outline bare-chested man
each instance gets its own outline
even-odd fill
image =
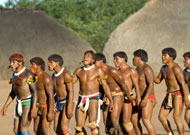
[[[60,55],[56,54],[54,54],[48,57],[48,67],[50,71],[55,71],[55,72],[52,76],[54,87],[56,94],[57,99],[56,104],[56,112],[54,122],[54,128],[55,132],[59,135],[69,135],[71,134],[69,128],[69,122],[73,114],[72,115],[73,109],[73,103],[74,93],[73,88],[72,77],[70,73],[63,67],[63,59]]]
[[[53,92],[54,88],[53,87],[53,83],[51,78],[45,71],[44,73],[45,67],[45,63],[42,58],[38,57],[35,57],[30,60],[30,69],[34,75],[38,76],[37,89],[38,87],[38,114],[34,121],[34,132],[38,135],[50,135],[51,131],[50,133],[51,120],[52,121],[54,117],[54,97]]]
[[[139,77],[139,85],[141,97],[142,102],[141,103],[141,108],[139,109],[135,107],[133,108],[133,112],[132,119],[135,131],[137,135],[142,135],[142,128],[140,122],[141,117],[142,119],[142,120],[147,130],[150,135],[156,135],[156,132],[154,127],[151,121],[153,109],[156,103],[156,100],[154,92],[154,74],[152,68],[145,62],[148,62],[148,56],[146,51],[141,49],[139,49],[134,52],[133,65],[137,67],[136,69],[138,73]]]
[[[87,125],[91,130],[92,135],[98,135],[99,133],[97,126],[98,127],[99,118],[98,116],[100,112],[99,107],[100,109],[99,98],[99,87],[100,83],[101,83],[104,89],[105,94],[108,98],[110,102],[110,111],[111,111],[113,107],[113,103],[109,87],[106,82],[106,77],[103,71],[99,68],[94,65],[95,60],[95,55],[93,51],[86,51],[84,54],[83,62],[84,66],[76,69],[74,73],[74,78],[73,82],[75,83],[78,78],[80,82],[80,86],[79,97],[78,102],[76,110],[76,128],[75,126],[76,131],[76,135],[85,135],[84,126],[88,113],[89,119],[89,124]]]
[[[109,116],[108,112],[109,114],[108,106],[105,111],[103,109],[104,121],[105,126],[112,126],[110,127],[105,127],[109,129],[110,128],[114,128],[114,135],[117,135],[120,130],[119,119],[120,119],[120,115],[122,110],[124,98],[123,90],[121,89],[125,89],[125,91],[129,93],[128,88],[123,79],[121,76],[120,72],[117,69],[110,66],[106,64],[106,60],[105,56],[101,53],[96,53],[96,56],[95,61],[96,59],[95,65],[103,70],[104,72],[107,76],[107,83],[110,88],[113,101],[114,110],[113,110]],[[109,120],[111,120],[111,124],[110,122]],[[109,131],[107,131],[108,133],[109,135]],[[112,132],[111,134],[113,134]]]
[[[183,56],[184,58],[184,67],[185,65],[184,73],[185,81],[189,90],[189,94],[190,92],[190,52],[186,52],[186,54],[185,52]],[[190,108],[186,108],[185,117],[186,122],[189,128],[190,128]],[[188,97],[190,101],[190,94]]]
[[[166,48],[162,50],[162,61],[165,65],[162,66],[160,72],[157,77],[154,78],[155,83],[159,84],[164,78],[167,88],[167,94],[162,104],[159,114],[159,119],[161,122],[168,135],[172,135],[173,133],[169,122],[167,118],[173,108],[174,110],[173,117],[176,124],[179,135],[184,135],[184,125],[181,119],[181,117],[183,109],[183,96],[185,101],[186,106],[189,106],[188,93],[188,92],[184,79],[183,73],[181,69],[178,64],[174,62],[174,61],[176,57],[176,53],[175,49],[171,48]]]
[[[12,85],[12,89],[7,99],[4,106],[1,111],[2,115],[5,115],[6,111],[8,107],[12,102],[17,95],[17,102],[15,110],[14,124],[14,128],[13,130],[15,134],[16,135],[30,135],[29,131],[28,129],[31,122],[31,119],[36,116],[36,112],[37,92],[37,88],[35,82],[35,78],[33,74],[27,69],[24,66],[24,57],[20,54],[15,53],[9,57],[10,64],[9,68],[11,68],[13,72],[12,79],[11,77],[10,82]]]
[[[123,112],[122,118],[123,126],[127,133],[130,135],[134,134],[133,125],[131,121],[132,111],[132,102],[135,98],[134,99],[132,90],[134,86],[135,87],[136,97],[137,102],[137,106],[139,106],[140,102],[141,99],[140,94],[138,83],[138,74],[136,70],[128,65],[127,62],[128,58],[126,53],[121,51],[120,52],[116,52],[113,56],[114,58],[114,62],[115,66],[119,68],[119,70],[124,80],[128,87],[129,91],[128,93],[124,93],[129,95],[125,95],[123,107],[123,109],[122,114]]]

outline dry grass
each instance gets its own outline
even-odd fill
[[[79,63],[83,56],[84,51],[89,50],[87,49],[92,49],[90,45],[63,26],[58,24],[43,13],[41,11],[29,9],[11,10],[6,9],[4,10],[0,10],[0,61],[1,59],[0,66],[0,80],[7,79],[11,76],[10,71],[6,70],[9,63],[8,59],[11,54],[17,52],[23,54],[25,57],[27,68],[29,65],[29,60],[33,57],[39,56],[43,58],[47,62],[48,56],[52,54],[57,53],[63,56],[65,62],[65,66],[70,70],[73,71],[76,67],[80,66]]]
[[[113,53],[117,51],[124,51],[128,54],[129,58],[129,63],[131,66],[134,51],[139,48],[144,49],[148,52],[149,56],[149,64],[154,68],[155,72],[159,72],[159,70],[162,64],[161,61],[161,52],[163,48],[170,47],[174,47],[177,52],[177,57],[176,61],[183,67],[183,53],[190,50],[190,44],[189,46],[190,40],[190,0],[152,0],[146,4],[144,8],[143,8],[133,15],[120,25],[117,28],[111,35],[104,47],[104,52],[107,57],[109,63],[113,63]]]

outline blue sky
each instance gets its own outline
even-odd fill
[[[0,4],[4,6],[5,4],[4,3],[8,0],[0,0]]]

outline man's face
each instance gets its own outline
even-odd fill
[[[36,74],[37,72],[38,66],[34,63],[32,62],[30,65],[30,69],[33,74]]]
[[[134,66],[138,66],[138,63],[141,58],[137,56],[134,56],[133,59],[133,64]]]
[[[184,57],[184,67],[189,68],[190,68],[190,58],[186,57]]]
[[[170,59],[173,59],[167,54],[162,54],[162,63],[164,64],[168,63]]]
[[[48,63],[48,70],[52,71],[56,68],[57,64],[57,62],[50,60]]]
[[[119,56],[115,56],[114,59],[114,63],[116,67],[120,67],[121,63],[123,62],[124,58],[120,58]]]
[[[83,58],[83,64],[86,65],[91,65],[94,61],[93,57],[91,53],[86,53]]]
[[[103,62],[102,60],[98,60],[100,61],[96,61],[95,64],[96,66],[100,68],[101,66],[102,68]]]
[[[22,64],[22,63],[15,60],[11,60],[10,63],[11,68],[14,73]]]

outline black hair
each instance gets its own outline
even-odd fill
[[[174,61],[177,55],[176,50],[173,48],[168,47],[170,48],[165,48],[162,50],[162,54],[168,54],[169,56],[173,58]]]
[[[120,51],[115,53],[114,52],[113,57],[119,56],[121,58],[125,58],[126,63],[128,60],[127,54],[125,52],[121,51]]]
[[[34,63],[39,66],[40,66],[43,71],[45,71],[45,64],[44,60],[40,57],[35,57],[31,59],[30,62],[30,63]]]
[[[104,64],[105,62],[106,64],[106,58],[104,54],[102,53],[96,53],[95,56],[95,61],[99,61],[102,60]]]
[[[183,54],[183,57],[187,57],[190,58],[190,52],[187,52]]]
[[[136,50],[133,54],[134,54],[134,56],[140,57],[142,61],[147,62],[148,62],[148,55],[146,51],[142,49],[140,49]]]
[[[64,62],[63,58],[61,58],[63,57],[57,54],[52,54],[54,55],[50,55],[48,58],[49,61],[52,61],[59,62],[59,65],[62,66]]]
[[[95,59],[95,54],[92,50],[88,50],[84,53],[85,56],[88,52],[89,53],[93,56],[94,61]]]

